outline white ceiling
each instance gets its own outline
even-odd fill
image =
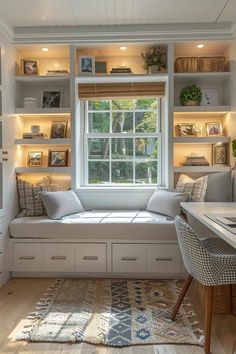
[[[44,26],[103,25],[145,24],[181,23],[226,22],[236,22],[236,0],[0,0],[0,17],[9,27],[28,26]]]

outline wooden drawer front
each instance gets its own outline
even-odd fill
[[[102,272],[106,272],[106,262],[107,264],[106,255],[106,244],[77,244],[76,247],[76,271],[85,273],[89,272],[98,273]]]
[[[146,273],[146,244],[113,244],[112,247],[113,268],[113,272],[124,273]]]
[[[14,261],[13,270],[16,271],[29,271],[27,272],[36,271],[43,271],[44,269],[44,246],[41,244],[33,243],[31,244],[25,243],[14,244]]]
[[[147,244],[147,272],[152,273],[181,273],[180,264],[180,253],[179,246],[174,244]]]
[[[75,246],[72,244],[45,244],[45,270],[49,272],[55,272],[53,271],[64,272],[74,272],[75,270]]]

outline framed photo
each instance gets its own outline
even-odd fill
[[[212,159],[213,165],[227,165],[228,163],[228,144],[214,144],[212,148]]]
[[[79,56],[79,73],[83,75],[95,75],[95,57],[91,56]]]
[[[38,75],[39,73],[39,64],[38,60],[27,60],[23,59],[22,62],[22,70],[24,75]]]
[[[206,123],[206,131],[208,136],[221,136],[223,135],[223,131],[222,124],[221,122],[208,122],[210,123]]]
[[[27,165],[30,167],[40,167],[42,166],[43,152],[38,152],[34,151],[32,152],[28,152],[28,158]]]
[[[215,90],[202,90],[202,95],[201,106],[214,106],[219,104],[218,95],[217,91]]]
[[[43,91],[42,102],[42,108],[60,108],[61,106],[62,92],[60,91]]]
[[[177,125],[179,136],[196,136],[196,130],[195,123],[181,123]]]
[[[49,157],[48,166],[51,167],[64,167],[68,166],[68,152],[69,154],[68,148],[67,150],[61,151],[53,150],[49,150]]]
[[[67,131],[67,127],[68,121],[53,121],[51,126],[51,130],[50,137],[52,139],[57,139],[66,138]]]

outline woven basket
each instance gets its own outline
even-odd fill
[[[175,71],[176,73],[185,72],[223,72],[225,68],[225,61],[226,61],[225,57],[221,56],[216,56],[218,57],[180,57],[175,60]]]

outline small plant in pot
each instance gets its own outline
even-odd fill
[[[144,61],[144,69],[150,74],[154,74],[160,72],[166,72],[167,68],[167,52],[166,47],[164,47],[158,46],[160,47],[155,47],[151,48],[144,53],[141,54]]]
[[[200,105],[200,104],[202,97],[202,93],[200,88],[195,85],[190,85],[183,88],[180,93],[180,101],[182,105],[187,106],[195,106]]]

